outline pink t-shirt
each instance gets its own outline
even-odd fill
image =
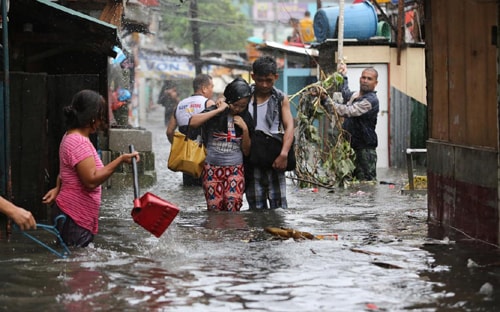
[[[103,167],[102,162],[94,147],[89,139],[79,134],[74,133],[64,135],[59,148],[61,189],[56,199],[57,204],[63,212],[70,216],[78,225],[96,234],[98,230],[98,219],[101,200],[101,186],[91,189],[86,188],[80,180],[76,169],[76,165],[83,160],[89,157],[93,157],[98,170]]]

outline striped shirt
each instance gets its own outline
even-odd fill
[[[91,189],[86,188],[81,181],[76,170],[76,165],[85,159],[93,156],[97,169],[103,168],[103,164],[89,138],[83,136],[79,134],[74,133],[64,135],[61,142],[59,151],[61,188],[56,200],[57,204],[63,212],[73,219],[76,224],[96,234],[98,230],[98,219],[101,200],[101,186]]]

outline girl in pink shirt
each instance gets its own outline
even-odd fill
[[[97,92],[90,90],[83,90],[74,95],[71,105],[63,109],[66,119],[66,125],[68,129],[61,141],[59,151],[60,171],[55,188],[51,189],[43,198],[43,202],[47,204],[53,204],[57,214],[65,214],[67,218],[64,224],[58,224],[58,228],[65,243],[70,246],[86,247],[92,241],[94,236],[98,231],[98,221],[101,199],[101,184],[107,180],[122,162],[130,163],[133,157],[139,160],[138,152],[123,154],[104,166],[95,148],[89,139],[89,135],[96,132],[105,119],[106,103],[103,97]]]

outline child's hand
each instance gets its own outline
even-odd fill
[[[56,187],[47,192],[42,198],[42,203],[47,204],[52,204],[55,200],[59,192],[59,189]]]

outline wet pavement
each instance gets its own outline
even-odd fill
[[[144,128],[152,131],[158,181],[153,187],[141,190],[141,194],[148,191],[177,205],[182,210],[167,231],[158,239],[134,223],[131,217],[133,189],[109,189],[104,192],[100,223],[100,231],[92,245],[85,249],[73,249],[68,259],[61,259],[15,232],[10,240],[0,239],[0,310],[29,311],[350,311],[495,311],[500,302],[498,248],[479,244],[462,238],[428,237],[426,195],[403,195],[400,191],[407,180],[404,169],[379,170],[379,180],[386,184],[361,185],[347,189],[298,189],[291,178],[288,187],[289,210],[248,211],[245,205],[240,213],[207,213],[201,187],[182,187],[182,175],[168,170],[166,165],[170,147],[164,134],[163,107],[151,112]],[[283,227],[325,236],[324,239],[308,240],[279,239],[263,230],[267,227]]]

